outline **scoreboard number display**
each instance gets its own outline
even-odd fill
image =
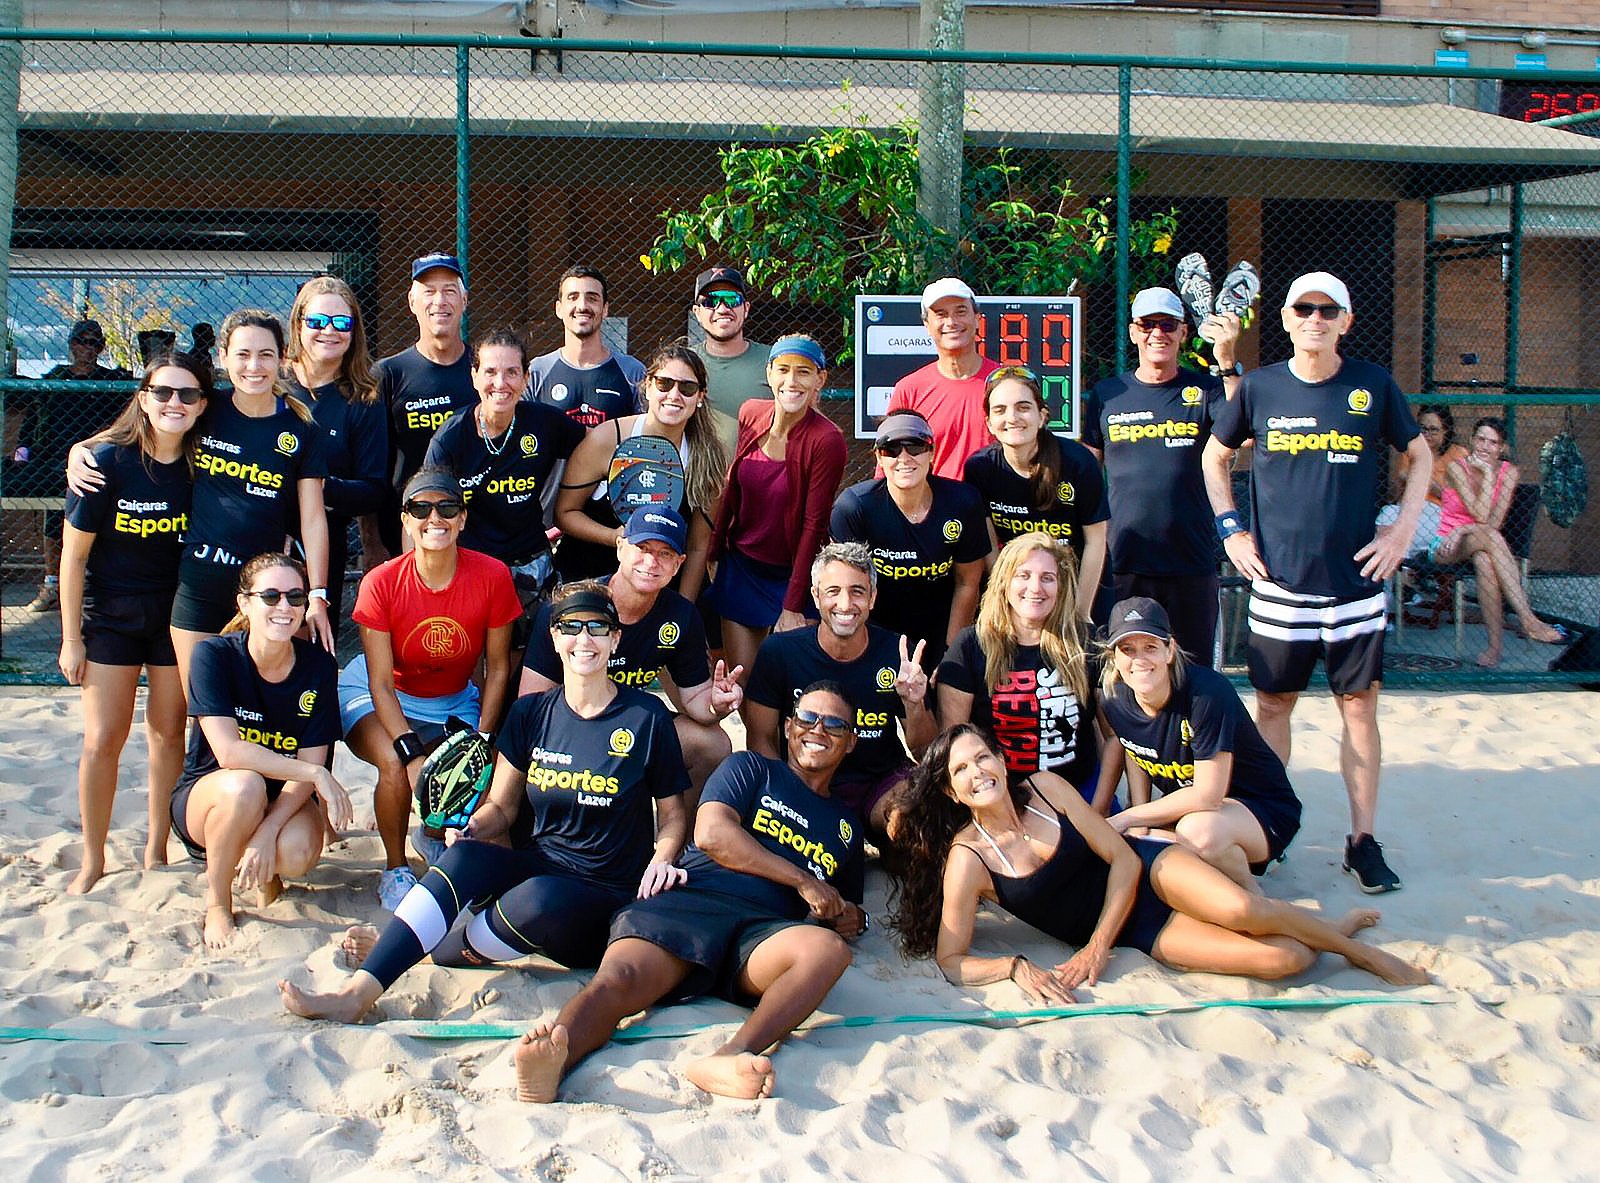
[[[1079,344],[1081,340],[1081,300],[1076,296],[978,296],[978,346],[980,354],[1003,365],[1022,365],[1039,376],[1050,429],[1075,440],[1081,434]],[[922,323],[919,295],[857,296],[855,299],[855,438],[871,439],[887,410],[893,388],[900,379],[934,360],[938,353]]]

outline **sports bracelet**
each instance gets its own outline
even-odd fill
[[[1230,510],[1216,515],[1215,520],[1216,529],[1219,539],[1223,541],[1232,536],[1244,532],[1244,527],[1236,510]]]
[[[407,764],[425,754],[426,745],[419,735],[414,731],[409,731],[394,739],[393,744],[394,751],[402,764]]]

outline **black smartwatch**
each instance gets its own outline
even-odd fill
[[[394,739],[393,748],[401,763],[405,765],[422,756],[426,753],[426,745],[419,735],[414,731],[409,731]]]
[[[1210,376],[1223,378],[1230,377],[1241,377],[1245,372],[1242,362],[1236,361],[1230,366],[1226,367],[1215,364],[1209,366]]]

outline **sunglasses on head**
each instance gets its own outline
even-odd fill
[[[837,736],[853,732],[854,726],[850,720],[835,715],[822,713],[798,707],[792,717],[799,728],[803,730],[810,730],[820,725],[827,734]]]
[[[657,391],[661,393],[667,393],[676,389],[685,397],[693,397],[699,394],[703,388],[701,383],[694,379],[673,378],[662,374],[656,374],[651,376],[651,381]]]
[[[144,393],[149,394],[157,403],[167,403],[175,394],[183,405],[190,406],[197,404],[204,396],[200,387],[175,387],[168,385],[152,385],[144,388]]]
[[[304,326],[314,331],[320,331],[331,326],[335,331],[343,333],[350,332],[354,324],[354,315],[340,315],[308,314],[303,317]]]
[[[581,619],[567,618],[555,621],[552,625],[553,630],[564,636],[575,637],[586,631],[592,637],[608,636],[617,629],[610,620],[603,619]]]
[[[1291,309],[1300,319],[1310,319],[1316,316],[1328,321],[1336,320],[1344,310],[1338,303],[1322,303],[1298,302],[1291,305]]]
[[[1146,317],[1134,322],[1137,328],[1147,335],[1158,330],[1169,335],[1178,333],[1183,327],[1183,321],[1169,317]]]
[[[892,459],[897,458],[904,452],[914,457],[919,457],[930,453],[933,449],[933,444],[920,440],[890,441],[877,446],[876,450],[879,455]]]
[[[696,306],[707,309],[722,307],[732,309],[741,307],[746,301],[746,297],[741,293],[735,290],[719,290],[705,293],[697,297],[694,302]]]
[[[444,520],[451,520],[458,516],[464,508],[463,502],[454,500],[432,501],[413,499],[404,503],[403,508],[406,514],[419,521],[426,521],[431,514],[436,513]]]
[[[269,606],[275,606],[282,600],[286,600],[290,607],[301,608],[306,606],[309,598],[306,590],[298,588],[287,591],[273,588],[263,590],[246,592],[245,595],[258,598],[265,604]]]
[[[1035,384],[1039,382],[1036,374],[1025,366],[1017,365],[1008,365],[1000,367],[989,374],[987,382],[991,390],[1001,381],[1009,379],[1018,379]]]

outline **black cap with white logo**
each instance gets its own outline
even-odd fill
[[[1113,646],[1124,637],[1135,635],[1146,635],[1161,641],[1171,640],[1170,622],[1165,609],[1155,600],[1145,597],[1130,597],[1117,602],[1110,613],[1107,642]]]

